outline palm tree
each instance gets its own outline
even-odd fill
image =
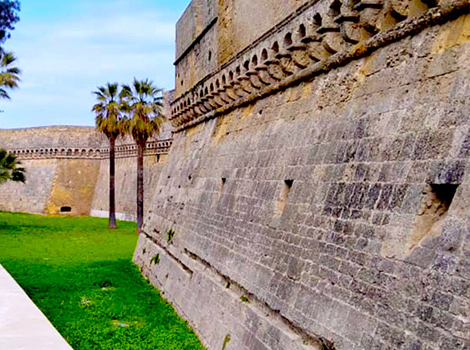
[[[140,81],[134,78],[133,85],[123,85],[122,94],[129,117],[127,123],[127,132],[131,134],[137,145],[138,150],[137,173],[137,224],[139,232],[142,228],[143,224],[144,198],[144,185],[143,187],[144,176],[143,157],[147,142],[151,137],[159,134],[165,117],[162,112],[162,90],[154,86],[153,82],[148,79]]]
[[[15,66],[17,58],[10,52],[6,52],[0,48],[0,99],[11,99],[7,92],[7,89],[14,89],[18,88],[18,84],[20,80],[19,76],[21,72],[21,70]]]
[[[96,96],[97,102],[93,107],[92,110],[96,115],[96,126],[97,130],[105,135],[109,139],[110,145],[110,160],[109,207],[109,229],[117,229],[115,213],[115,147],[116,139],[124,133],[125,125],[125,119],[121,112],[121,101],[119,91],[119,85],[116,83],[107,83],[105,86],[96,88],[99,89],[92,93]]]
[[[25,169],[18,166],[22,163],[17,160],[13,154],[8,154],[6,150],[0,149],[0,184],[10,180],[17,182],[26,182],[25,175]]]

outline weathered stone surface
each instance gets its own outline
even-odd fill
[[[25,184],[9,182],[0,185],[0,210],[28,212],[30,213],[56,215],[81,215],[108,216],[109,160],[108,141],[93,128],[85,127],[47,127],[26,129],[0,130],[0,145],[18,157],[26,171],[27,180]],[[136,160],[137,150],[130,137],[119,140],[116,149],[117,180],[116,184],[117,204],[117,214],[119,219],[134,220],[136,209]],[[145,155],[146,175],[145,189],[147,204],[171,143],[171,139],[160,141],[152,139],[148,144]],[[165,127],[161,137],[169,137],[171,132]],[[68,211],[62,210],[68,206]]]
[[[317,34],[328,33],[329,42],[336,45],[343,32],[337,30],[340,1],[315,1],[278,26],[226,64],[206,72],[207,76],[177,91],[173,117],[178,128],[168,160],[161,173],[134,259],[146,275],[194,326],[209,349],[222,349],[227,333],[231,336],[224,349],[292,349],[333,344],[337,350],[402,349],[468,349],[470,345],[468,306],[470,295],[470,260],[468,183],[470,72],[467,62],[470,57],[468,2],[374,1],[354,1],[365,36],[357,46],[337,47],[338,53],[303,69],[297,64],[291,75],[278,76],[282,81],[269,91],[253,89],[225,107],[209,106],[189,118],[186,111],[202,97],[211,100],[210,85],[233,71],[236,78],[252,71],[255,53],[260,64],[264,47],[277,53],[276,57],[268,56],[269,64],[282,65],[278,60],[290,57],[283,49],[294,45],[294,27],[307,36],[311,27],[299,28],[299,24],[312,23],[316,12],[333,20],[317,24]],[[177,70],[191,75],[191,67],[177,64]],[[161,259],[157,266],[149,263],[157,253]],[[171,243],[167,238],[169,229],[176,232]],[[204,55],[205,46],[194,48]],[[228,20],[222,12],[218,21]],[[251,303],[239,302],[245,296]]]
[[[116,176],[115,180],[116,192],[116,214],[118,218],[127,220],[134,221],[136,217],[136,194],[137,166],[135,157],[130,157],[126,158],[118,158],[116,161]],[[109,183],[109,160],[102,160],[100,166],[100,175],[96,176],[97,182],[92,198],[91,212],[89,212],[92,216],[109,217],[109,197],[108,193]],[[159,155],[158,157],[152,156],[148,156],[144,158],[144,210],[150,215],[152,212],[150,205],[153,194],[153,190],[157,184],[162,167],[164,166],[166,155]]]

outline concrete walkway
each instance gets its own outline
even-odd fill
[[[71,350],[72,349],[16,282],[0,264],[0,350]]]

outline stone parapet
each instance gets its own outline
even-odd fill
[[[109,158],[109,148],[72,148],[45,148],[23,149],[9,149],[8,152],[17,156],[19,160],[42,159],[96,159],[100,160]],[[172,143],[172,139],[166,139],[168,140],[153,141],[148,143],[144,156],[150,156],[159,155],[168,153]],[[134,143],[116,146],[116,157],[118,158],[137,157],[137,147]]]
[[[469,9],[469,0],[450,1],[446,0],[425,1],[407,0],[326,0],[308,2],[285,20],[240,53],[214,73],[207,76],[190,89],[176,98],[172,104],[170,119],[177,132],[223,114],[304,81],[308,81],[321,74],[360,58],[370,55],[373,51],[409,36],[414,35],[428,27],[443,23],[460,15]]]

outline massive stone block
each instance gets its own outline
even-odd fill
[[[192,324],[209,349],[363,349],[470,349],[470,268],[469,201],[470,185],[468,171],[470,84],[470,20],[467,1],[415,1],[310,1],[246,49],[189,88],[177,92],[171,115],[176,129],[173,145],[158,182],[134,259],[146,275]]]

